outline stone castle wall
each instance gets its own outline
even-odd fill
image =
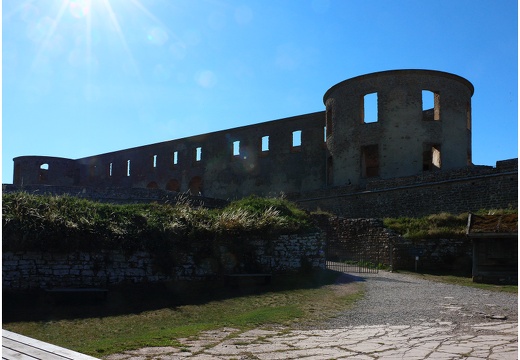
[[[471,275],[472,249],[472,240],[466,237],[447,239],[407,239],[389,229],[385,228],[381,219],[349,219],[338,217],[319,216],[317,218],[321,228],[326,231],[327,259],[336,256],[342,259],[354,259],[361,254],[364,261],[370,262],[375,265],[380,264],[393,270],[407,270],[414,271],[417,265],[417,271],[433,271],[457,273]]]
[[[47,156],[21,156],[14,159],[14,173],[13,184],[17,186],[40,185],[74,186],[98,188],[142,188],[157,189],[223,199],[237,199],[253,194],[261,196],[275,196],[280,194],[305,193],[327,189],[333,193],[335,188],[350,184],[364,188],[369,183],[410,176],[426,176],[430,173],[471,167],[471,99],[474,89],[469,81],[456,75],[439,71],[410,69],[378,72],[349,79],[335,85],[326,92],[323,99],[326,110],[287,118],[96,155],[74,160]],[[376,103],[371,105],[365,98],[376,95]],[[369,107],[373,108],[375,115],[370,119]]]
[[[457,214],[485,209],[518,209],[518,187],[517,158],[508,161],[498,162],[496,168],[488,167],[475,167],[443,172],[434,172],[425,176],[417,176],[369,182],[365,188],[350,186],[345,186],[297,195],[291,198],[305,208],[312,211],[320,209],[348,218],[377,218],[406,216],[415,217],[444,212]]]
[[[222,246],[212,258],[198,259],[190,253],[183,254],[182,261],[166,271],[164,265],[148,252],[136,252],[128,255],[121,251],[77,252],[72,253],[12,252],[2,252],[2,282],[4,290],[28,290],[61,287],[105,287],[121,284],[149,283],[180,280],[200,280],[216,278],[224,274],[238,272],[252,264],[236,263],[245,254],[234,254]],[[256,263],[260,272],[279,273],[298,270],[303,267],[323,268],[325,260],[323,256],[323,237],[320,232],[304,235],[281,235],[277,239],[268,241],[258,238],[251,241],[254,251],[248,260]]]

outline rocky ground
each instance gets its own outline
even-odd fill
[[[196,339],[181,339],[184,348],[147,348],[106,356],[107,360],[213,359],[305,359],[310,360],[345,359],[518,359],[518,294],[500,293],[428,281],[409,275],[383,272],[376,274],[343,274],[336,287],[348,291],[348,287],[360,282],[364,284],[366,296],[351,309],[322,324],[297,328],[268,328],[242,332],[236,329],[224,329],[204,333]]]

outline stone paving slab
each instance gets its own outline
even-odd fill
[[[430,323],[410,326],[406,325],[392,326],[387,325],[347,327],[337,329],[317,330],[257,329],[244,332],[228,328],[217,331],[205,332],[195,339],[179,339],[184,348],[169,347],[149,348],[106,356],[105,360],[142,360],[190,359],[197,360],[219,359],[223,360],[242,359],[272,360],[291,359],[321,360],[332,359],[436,359],[505,360],[518,358],[518,324],[511,322],[492,322],[473,324],[461,329],[454,324],[444,322]]]

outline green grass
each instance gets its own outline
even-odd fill
[[[500,285],[477,283],[473,282],[472,278],[470,277],[442,274],[417,273],[408,271],[401,271],[400,269],[399,273],[407,274],[427,280],[447,283],[456,285],[465,286],[481,289],[489,291],[502,292],[518,294],[518,285]]]
[[[144,250],[161,253],[191,245],[195,241],[205,241],[209,238],[256,234],[268,235],[272,234],[305,232],[314,229],[309,215],[294,204],[284,199],[251,197],[230,203],[226,208],[209,210],[201,207],[193,207],[182,201],[176,205],[164,204],[136,204],[118,205],[101,203],[69,196],[33,195],[22,192],[2,194],[2,214],[3,250],[64,251],[94,250],[105,249],[121,249],[127,251]]]
[[[229,327],[245,330],[261,326],[282,325],[320,321],[348,308],[362,296],[362,284],[354,283],[339,287],[334,285],[339,274],[329,271],[317,271],[310,274],[280,276],[273,279],[273,283],[268,286],[262,286],[263,292],[257,292],[255,288],[234,290],[222,289],[218,293],[199,304],[190,304],[175,306],[165,306],[157,309],[119,315],[69,318],[53,314],[53,318],[39,321],[23,321],[4,323],[3,328],[95,356],[102,356],[127,350],[151,346],[181,346],[177,339],[198,335],[201,331]],[[230,296],[222,296],[224,291],[231,291]]]
[[[385,218],[384,223],[385,227],[392,229],[406,238],[413,239],[448,238],[459,238],[465,236],[468,219],[468,213],[464,213],[456,215],[448,213],[439,213],[417,218],[408,217],[392,218]],[[492,210],[481,210],[475,213],[478,215],[495,214],[493,215],[504,214],[510,214],[517,213],[517,209],[496,209]]]

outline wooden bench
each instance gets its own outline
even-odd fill
[[[243,280],[253,280],[255,283],[260,282],[265,285],[270,283],[272,278],[272,274],[266,273],[259,273],[245,274],[239,273],[241,274],[229,274],[225,275],[225,281],[226,285],[234,286],[238,286]]]
[[[11,360],[31,359],[32,360],[98,360],[96,358],[54,345],[15,333],[2,329],[2,359]]]

